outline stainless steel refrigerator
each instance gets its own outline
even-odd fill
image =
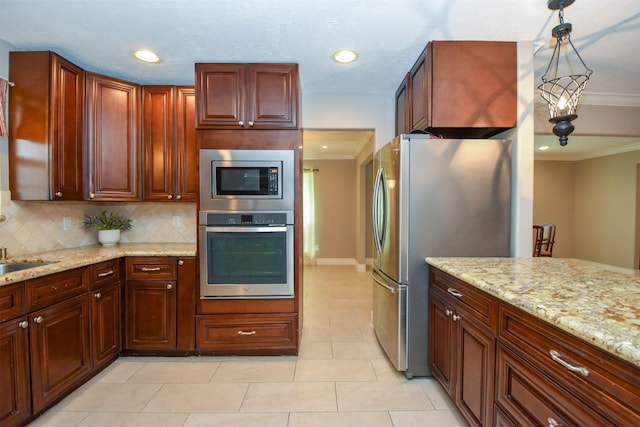
[[[458,140],[430,139],[428,135],[410,134],[398,136],[377,151],[374,162],[375,177],[373,195],[373,234],[375,246],[373,276],[373,319],[376,336],[396,369],[404,372],[407,377],[431,375],[428,359],[428,266],[424,259],[429,256],[510,256],[511,178],[511,143],[506,140]]]

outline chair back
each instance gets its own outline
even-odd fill
[[[556,225],[549,223],[545,223],[545,224],[533,226],[533,257],[551,257],[553,252],[553,248],[555,241]]]

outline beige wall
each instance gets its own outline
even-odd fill
[[[318,259],[355,259],[356,254],[355,245],[356,221],[356,165],[355,160],[304,160],[304,168],[314,168],[319,170],[314,174],[315,194],[316,239],[319,249],[316,254]]]
[[[640,150],[603,157],[573,162],[535,161],[534,186],[534,223],[552,222],[558,225],[554,257],[573,257],[628,268],[638,268],[638,231],[636,225],[640,214],[637,210],[638,184],[638,164],[640,164]]]

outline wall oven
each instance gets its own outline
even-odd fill
[[[293,211],[275,212],[222,212],[200,211],[199,220],[200,294],[201,298],[293,298],[294,288],[294,262]]]
[[[294,205],[294,150],[238,150],[200,149],[200,210],[230,211],[279,211],[292,210]]]

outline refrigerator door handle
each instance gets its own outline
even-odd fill
[[[372,212],[373,231],[376,248],[378,252],[382,252],[382,247],[384,236],[384,231],[386,226],[384,223],[380,228],[378,213],[378,206],[380,194],[384,181],[383,169],[379,167],[374,182]],[[386,221],[383,215],[382,221]]]
[[[379,285],[383,287],[392,293],[396,293],[396,289],[387,285],[381,281],[376,278],[373,273],[370,273],[371,278]]]

